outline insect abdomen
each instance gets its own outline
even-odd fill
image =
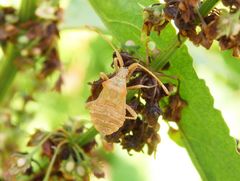
[[[94,125],[97,130],[104,135],[109,135],[117,131],[123,124],[125,120],[125,113],[119,113],[118,110],[114,109],[111,107],[106,105],[102,105],[92,104],[90,108],[90,114]]]

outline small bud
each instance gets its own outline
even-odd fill
[[[20,54],[22,55],[20,56],[27,57],[29,53],[27,49],[23,49],[24,50],[21,50]]]
[[[30,167],[31,169],[31,160],[28,156],[28,154],[24,154],[19,153],[12,155],[12,157],[10,161],[11,165],[9,169],[10,176],[11,175],[16,175],[22,173],[26,173],[26,172]]]
[[[40,56],[42,52],[40,48],[33,48],[32,50],[32,54],[35,56]]]
[[[78,167],[77,165],[76,171],[79,176],[84,176],[85,174],[85,170],[83,166],[79,165]]]
[[[5,21],[8,23],[13,24],[17,22],[19,21],[17,20],[19,20],[17,16],[8,14],[8,15],[5,16]]]
[[[45,19],[56,19],[55,12],[56,12],[56,8],[51,6],[51,5],[45,2],[46,3],[43,3],[36,9],[35,14],[39,17]]]
[[[66,171],[69,172],[73,171],[73,170],[75,166],[75,162],[72,160],[71,160],[67,162],[65,166]]]
[[[125,42],[125,46],[135,46],[136,45],[134,41],[132,40],[128,40]]]
[[[21,44],[27,44],[29,41],[28,37],[24,35],[23,35],[19,37],[18,38],[18,42]]]
[[[149,50],[154,51],[152,50],[156,49],[156,43],[152,41],[150,41],[149,43],[148,41],[148,46]]]
[[[158,10],[154,10],[153,14],[155,17],[159,17],[161,14],[162,13]]]
[[[17,167],[23,167],[26,163],[27,162],[26,158],[19,158],[17,161]]]

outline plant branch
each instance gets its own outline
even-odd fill
[[[93,127],[92,127],[87,130],[88,131],[83,134],[79,135],[79,139],[78,137],[77,141],[80,146],[82,146],[93,140],[94,138],[98,133],[98,131]]]
[[[22,0],[21,3],[19,13],[19,17],[21,22],[24,22],[34,18],[35,16],[35,12],[37,0]]]
[[[0,103],[1,103],[5,95],[5,94],[10,86],[16,74],[17,70],[16,66],[14,65],[14,61],[18,55],[19,53],[16,49],[14,45],[12,43],[8,43],[7,46],[7,48],[5,56],[3,60],[4,62],[4,64],[1,70],[0,75]]]
[[[45,176],[43,180],[44,181],[49,181],[49,176],[50,178],[51,173],[54,163],[56,160],[56,159],[61,147],[65,144],[67,143],[64,141],[60,143],[59,143],[54,152],[54,154],[47,169]]]
[[[7,47],[6,54],[4,55],[2,68],[0,71],[0,106],[7,92],[7,91],[11,85],[18,71],[18,70],[14,62],[19,55],[20,53],[16,46],[14,45],[10,42],[8,42]],[[37,0],[22,0],[21,3],[19,13],[20,22],[24,22],[34,18],[34,14]]]
[[[156,61],[152,62],[151,66],[155,71],[159,70],[165,66],[169,61],[169,59],[177,49],[181,47],[181,45],[185,42],[187,38],[183,37],[181,37],[181,41],[176,37],[172,42],[168,49],[166,50],[168,51],[161,52],[159,58],[158,56]]]

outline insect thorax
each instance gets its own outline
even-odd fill
[[[127,68],[121,67],[120,67],[116,75],[116,77],[118,77],[122,79],[126,79],[127,76],[129,72]]]
[[[114,86],[121,88],[126,86],[126,78],[128,74],[128,70],[127,68],[121,67],[117,73],[111,80],[111,84]]]

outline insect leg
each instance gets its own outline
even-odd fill
[[[137,119],[137,114],[130,106],[126,104],[126,108],[128,112],[133,116],[131,117],[126,116],[125,119],[130,119],[134,120]]]
[[[104,79],[104,81],[109,79],[107,75],[105,73],[101,72],[100,71],[100,76],[103,81]]]
[[[119,62],[117,58],[115,58],[113,59],[114,67],[116,72],[119,70],[118,63]],[[121,65],[121,64],[120,63],[120,65]]]
[[[157,86],[158,85],[147,86],[139,84],[140,85],[136,85],[127,87],[127,89],[131,90],[134,89],[148,88],[152,88]]]
[[[138,68],[140,68],[144,70],[145,71],[154,78],[156,79],[159,84],[163,89],[166,94],[169,95],[170,95],[169,91],[168,90],[165,86],[153,73],[143,66],[137,63],[134,63],[132,64],[128,67],[129,73],[127,78],[129,79],[132,73]]]

